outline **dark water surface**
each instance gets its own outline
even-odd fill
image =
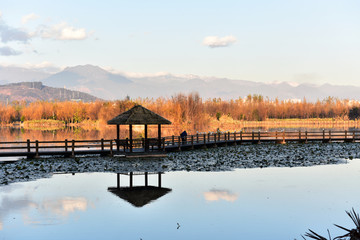
[[[109,187],[117,187],[117,173],[56,174],[50,178],[30,182],[16,183],[0,187],[0,239],[142,239],[287,239],[301,239],[300,235],[310,228],[324,235],[329,227],[333,237],[343,231],[331,226],[336,223],[346,227],[352,227],[351,219],[345,215],[345,210],[360,209],[360,189],[358,185],[360,181],[360,160],[355,159],[347,164],[329,165],[310,167],[251,169],[240,169],[228,172],[167,172],[161,176],[161,186],[172,190],[156,196],[156,190],[146,194],[141,191],[133,192],[122,198],[108,190]],[[144,175],[134,175],[133,186],[144,186]],[[129,186],[129,176],[120,174],[120,185],[124,187]],[[149,175],[149,185],[158,186],[158,175]],[[134,206],[131,202],[140,203],[144,206]],[[147,203],[148,198],[158,199]]]

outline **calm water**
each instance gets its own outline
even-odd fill
[[[76,174],[77,175],[57,174],[51,178],[30,182],[12,184],[0,187],[0,239],[142,239],[285,239],[301,239],[300,235],[310,228],[325,235],[326,229],[330,229],[334,236],[343,232],[333,227],[333,222],[348,227],[354,226],[344,212],[353,208],[360,210],[360,189],[358,185],[360,181],[360,160],[354,160],[347,164],[310,167],[253,169],[241,169],[229,172],[169,172],[162,175],[161,186],[172,190],[156,200],[137,208],[129,202],[140,201],[146,198],[141,193],[132,195],[132,200],[127,201],[108,191],[108,187],[116,187],[118,175],[106,173]],[[144,175],[134,176],[134,186],[144,185]],[[149,185],[158,186],[158,175],[149,175]],[[121,175],[120,182],[122,187],[129,186],[129,176]]]

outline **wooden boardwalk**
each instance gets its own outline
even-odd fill
[[[360,131],[326,131],[324,130],[319,132],[297,131],[268,132],[266,131],[211,133],[191,135],[183,139],[178,136],[163,137],[160,149],[158,139],[148,139],[149,152],[144,152],[144,148],[145,144],[144,139],[135,139],[131,142],[133,147],[131,152],[129,139],[123,139],[117,142],[113,139],[107,140],[103,139],[99,140],[43,141],[37,141],[0,142],[0,157],[18,157],[37,158],[41,156],[61,156],[70,157],[91,155],[110,156],[144,156],[148,157],[155,156],[164,156],[164,152],[177,151],[232,145],[247,144],[258,144],[264,142],[282,143],[293,142],[303,143],[312,142],[322,142],[326,143],[337,142],[360,142]]]

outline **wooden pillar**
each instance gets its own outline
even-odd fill
[[[197,132],[196,137],[196,142],[199,143],[199,134]]]
[[[113,140],[110,140],[110,156],[113,156]]]
[[[30,145],[30,141],[31,140],[27,139],[27,152],[29,152],[30,154],[31,149]]]
[[[38,158],[39,156],[39,142],[40,141],[36,140],[35,145],[36,149],[35,154],[36,152],[35,157]]]
[[[284,145],[285,141],[285,130],[283,130],[283,142],[282,142]]]
[[[72,157],[75,157],[75,140],[72,140]]]
[[[191,148],[194,149],[194,137],[195,136],[191,135]]]
[[[102,137],[101,142],[101,150],[104,151],[104,139]]]
[[[158,186],[160,189],[162,184],[161,181],[161,172],[159,172],[158,175]]]
[[[178,149],[180,152],[181,148],[181,138],[182,137],[178,136]]]
[[[131,189],[133,186],[133,172],[130,172],[129,181],[129,185]]]
[[[148,133],[148,125],[146,124],[144,125],[144,129],[145,141],[144,139],[145,143],[144,144],[145,151],[146,153],[149,149]]]
[[[120,175],[121,174],[117,173],[117,187],[119,190],[120,186]]]
[[[329,130],[329,142],[333,141],[331,139],[331,130]]]
[[[158,124],[158,149],[160,152],[161,148],[161,124]]]
[[[68,150],[68,141],[69,140],[65,139],[65,152],[69,151]]]
[[[134,151],[133,150],[133,143],[132,128],[132,124],[129,124],[129,133],[130,147],[130,152]]]
[[[351,141],[355,142],[355,131],[353,131],[353,140]]]
[[[347,130],[345,130],[345,141],[347,141]]]
[[[116,127],[117,125],[117,138],[116,143],[117,147],[117,151],[119,151],[120,147],[120,125],[117,124]]]
[[[148,172],[145,172],[145,185],[147,188],[148,184]]]
[[[172,145],[175,145],[175,138],[173,134],[172,137]]]

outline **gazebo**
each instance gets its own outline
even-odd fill
[[[119,152],[120,132],[120,125],[129,125],[129,130],[130,152],[134,151],[133,150],[133,142],[132,125],[144,125],[144,150],[147,151],[149,150],[148,131],[148,125],[158,125],[158,149],[161,150],[161,124],[170,124],[172,123],[168,120],[140,105],[137,105],[129,110],[124,112],[112,119],[107,122],[110,125],[117,125],[117,149]]]
[[[164,173],[158,172],[160,173],[137,172],[135,173],[132,172],[128,173],[117,173],[117,187],[109,187],[108,190],[110,192],[121,198],[136,207],[142,207],[160,198],[173,190],[169,188],[165,188],[161,186],[161,175]],[[133,175],[145,175],[145,186],[133,186]],[[148,174],[158,174],[158,186],[152,186],[148,184]],[[120,175],[129,175],[129,187],[120,187]]]

